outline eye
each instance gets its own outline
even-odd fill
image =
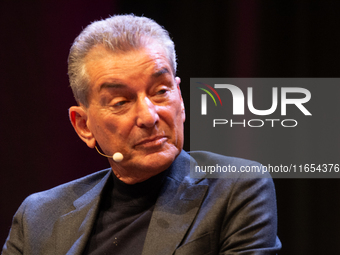
[[[126,99],[122,99],[118,100],[114,100],[116,101],[111,103],[113,104],[110,104],[110,108],[113,113],[117,114],[121,114],[125,113],[129,109],[131,101]]]
[[[162,90],[156,91],[158,92],[155,94],[160,95],[167,93],[168,90],[166,89],[160,89]]]
[[[124,100],[126,101],[120,101],[114,104],[114,107],[117,107],[122,106],[128,102],[129,101]]]
[[[114,98],[110,104],[110,106],[114,109],[120,109],[126,107],[130,101],[128,98],[124,97],[116,97],[118,98]]]
[[[160,96],[165,95],[169,93],[171,89],[171,87],[164,84],[160,85],[159,84],[156,88],[155,86],[155,95],[156,95]]]

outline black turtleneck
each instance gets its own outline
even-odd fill
[[[165,171],[143,182],[132,185],[127,184],[121,181],[112,173],[104,189],[100,204],[98,216],[83,254],[98,254],[102,255],[107,254],[131,255],[132,254],[137,255],[142,253],[144,243],[147,231],[156,200],[166,174]]]

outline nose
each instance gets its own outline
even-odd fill
[[[159,118],[157,111],[157,106],[147,97],[143,97],[145,98],[140,99],[138,104],[136,106],[137,116],[136,121],[136,125],[139,127],[145,127],[149,128],[152,127],[158,122]]]

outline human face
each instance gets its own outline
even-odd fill
[[[94,147],[93,139],[97,142],[105,154],[112,155],[116,152],[122,153],[124,157],[123,161],[117,163],[110,159],[111,168],[119,178],[127,183],[136,183],[147,179],[167,169],[180,152],[183,146],[183,125],[185,118],[184,106],[179,86],[180,81],[179,77],[175,78],[168,60],[162,48],[155,44],[145,48],[124,53],[113,53],[107,50],[102,46],[98,46],[90,51],[86,59],[86,69],[90,79],[89,106],[85,110],[87,127],[94,137],[87,146]]]

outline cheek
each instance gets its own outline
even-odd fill
[[[134,126],[133,118],[127,114],[125,115],[118,116],[114,115],[110,115],[106,116],[103,120],[102,125],[105,128],[104,133],[107,135],[113,136],[115,140],[116,139],[121,139],[125,141],[131,134],[132,130]]]
[[[164,108],[163,115],[164,119],[168,125],[172,130],[172,132],[178,133],[182,132],[183,127],[183,123],[185,119],[185,115],[181,107],[180,108],[176,102],[175,104],[167,106],[165,110]],[[182,134],[177,134],[180,135]]]
[[[117,127],[112,120],[112,116],[104,112],[97,111],[96,114],[91,114],[89,117],[88,121],[88,125],[90,129],[94,134],[97,138],[101,138],[102,136],[106,137],[105,136],[109,135],[110,132],[116,132],[117,128]]]

